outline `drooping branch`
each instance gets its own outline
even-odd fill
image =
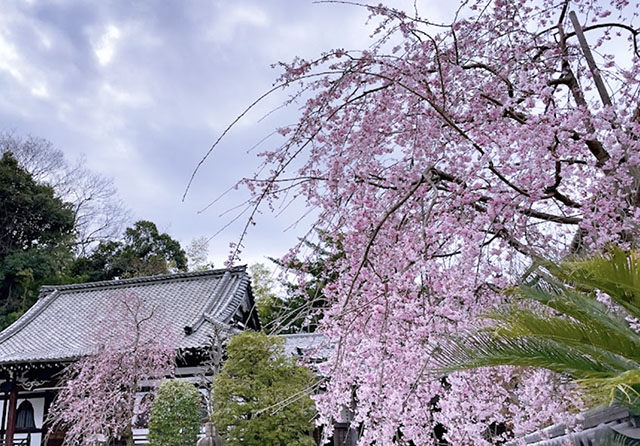
[[[520,434],[511,430],[498,438],[486,437],[490,423],[539,425],[551,421],[550,407],[567,407],[567,390],[559,385],[550,393],[546,386],[554,377],[536,376],[545,401],[520,404],[518,398],[531,393],[530,383],[509,371],[452,377],[444,384],[425,378],[422,368],[431,350],[448,334],[470,327],[478,313],[507,298],[499,294],[515,284],[530,261],[542,255],[558,259],[570,252],[572,236],[586,249],[597,249],[638,234],[638,214],[627,191],[638,157],[637,124],[628,118],[637,102],[638,67],[602,66],[602,79],[626,80],[613,88],[611,109],[603,110],[590,90],[590,75],[578,47],[563,33],[571,1],[516,2],[473,0],[462,5],[453,25],[436,29],[385,6],[369,8],[373,20],[380,18],[379,40],[362,52],[351,52],[328,61],[335,74],[303,82],[300,90],[311,97],[304,103],[299,123],[286,129],[287,143],[266,153],[271,170],[265,179],[250,182],[255,205],[262,201],[274,208],[280,192],[295,189],[300,199],[315,206],[319,217],[313,225],[340,240],[340,257],[332,267],[335,274],[322,292],[328,303],[321,326],[337,345],[325,370],[330,377],[326,392],[317,397],[323,423],[328,425],[343,406],[345,391],[358,400],[356,418],[363,423],[361,444],[393,443],[394,438],[423,445],[434,441],[433,430],[438,423],[447,429],[445,440],[458,445],[497,444]],[[604,17],[607,7],[581,2],[579,15]],[[476,399],[495,405],[495,415],[490,421],[476,414],[485,409]],[[304,61],[286,67],[292,77],[308,71]],[[539,33],[555,22],[553,33]],[[425,410],[425,401],[431,401],[435,411]],[[290,253],[298,259],[300,248]]]

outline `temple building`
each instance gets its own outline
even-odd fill
[[[200,352],[209,346],[217,329],[224,327],[235,329],[260,329],[260,324],[256,312],[248,274],[245,267],[236,268],[68,285],[42,287],[37,303],[14,323],[0,334],[0,434],[4,444],[35,446],[42,444],[46,437],[48,446],[57,446],[63,443],[64,432],[49,432],[46,420],[47,412],[57,392],[61,373],[68,364],[79,358],[96,352],[100,345],[100,333],[105,316],[110,310],[113,300],[124,293],[134,294],[161,311],[166,317],[148,325],[143,336],[156,336],[169,330],[171,338],[176,340],[179,352],[176,376],[189,377],[199,372]],[[140,441],[144,441],[145,433],[144,429],[134,432]]]

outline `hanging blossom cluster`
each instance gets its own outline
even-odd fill
[[[349,407],[362,434],[362,444],[433,444],[442,437],[454,445],[490,445],[562,419],[567,412],[578,410],[575,391],[549,372],[499,369],[441,377],[431,373],[431,356],[443,337],[478,325],[478,316],[504,299],[501,289],[514,284],[532,258],[558,259],[572,252],[598,249],[611,243],[628,244],[638,236],[639,210],[640,63],[635,24],[637,6],[621,0],[608,3],[589,0],[473,0],[463,2],[451,24],[439,24],[383,6],[369,7],[373,20],[379,19],[378,41],[365,51],[332,51],[315,60],[298,59],[285,67],[281,86],[297,89],[290,102],[304,101],[297,125],[281,129],[286,144],[263,153],[266,168],[261,175],[243,181],[253,194],[253,206],[272,206],[284,198],[304,200],[318,215],[315,225],[328,245],[342,252],[332,264],[336,279],[323,289],[329,305],[321,329],[337,346],[323,370],[330,377],[326,392],[317,397],[321,422],[328,426]],[[597,69],[590,68],[571,19],[574,12],[595,57]],[[603,80],[604,90],[596,89],[597,76]],[[291,257],[300,257],[301,251],[293,248]]]
[[[175,349],[168,326],[156,309],[135,293],[128,292],[114,293],[111,297],[112,305],[103,322],[98,324],[100,331],[96,333],[96,351],[71,364],[65,373],[63,386],[50,408],[47,421],[51,431],[61,430],[65,431],[64,445],[91,444],[104,444],[120,438],[128,445],[133,445],[132,426],[136,416],[148,412],[150,401],[139,393],[141,385],[153,387],[174,373]]]

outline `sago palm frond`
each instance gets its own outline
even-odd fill
[[[640,389],[640,369],[632,369],[608,378],[587,378],[577,380],[577,383],[590,395],[599,401],[604,401],[615,402],[631,408],[640,408],[640,392],[637,390]]]
[[[589,290],[599,290],[609,295],[614,302],[627,310],[632,316],[640,319],[640,255],[634,251],[626,252],[615,246],[608,253],[592,257],[585,260],[574,260],[566,262],[560,267],[556,268],[553,272],[556,277],[579,288]]]
[[[596,349],[590,346],[583,346],[579,349],[571,347],[551,339],[544,339],[532,337],[520,338],[503,337],[489,333],[482,332],[476,334],[442,343],[434,357],[436,361],[440,363],[439,371],[444,373],[482,367],[501,366],[507,365],[516,366],[545,368],[560,373],[568,374],[577,379],[606,379],[624,372],[632,366],[624,358],[606,351]]]
[[[481,367],[510,365],[545,368],[569,376],[599,401],[616,401],[640,410],[640,335],[629,326],[628,317],[640,317],[640,260],[635,253],[614,248],[608,254],[584,260],[572,260],[561,265],[545,264],[530,282],[510,292],[516,302],[485,315],[493,321],[492,327],[445,341],[434,354],[434,360],[440,365],[437,371],[445,373]],[[598,293],[607,293],[613,305],[606,305],[598,300]]]
[[[601,442],[601,446],[640,446],[640,440],[632,439],[616,433],[604,437]]]
[[[581,315],[580,319],[563,315],[544,315],[534,310],[513,308],[507,311],[496,311],[487,316],[496,322],[494,333],[500,337],[513,338],[530,338],[549,339],[573,348],[579,348],[584,344],[616,354],[636,362],[640,362],[640,337],[628,327],[624,321],[614,320],[603,323],[602,319],[587,315]]]

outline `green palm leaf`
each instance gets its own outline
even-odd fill
[[[512,338],[517,337],[547,339],[578,349],[584,344],[625,357],[635,362],[640,361],[640,338],[622,321],[611,321],[607,325],[598,318],[583,316],[579,319],[565,315],[556,315],[548,316],[532,310],[515,308],[508,311],[490,313],[489,317],[497,323],[494,333],[502,337]]]
[[[553,272],[556,277],[579,288],[587,290],[599,290],[608,294],[614,302],[626,309],[633,317],[640,318],[640,257],[634,252],[626,252],[615,246],[606,254],[595,256],[585,260],[574,260],[566,262],[560,267],[553,268]]]
[[[438,372],[445,373],[481,367],[501,366],[505,365],[544,368],[561,373],[568,374],[577,379],[604,379],[618,374],[628,369],[629,365],[624,359],[616,355],[603,351],[572,348],[559,342],[549,339],[541,339],[532,337],[524,338],[516,338],[496,336],[490,333],[480,332],[470,336],[445,342],[439,346],[439,350],[434,356],[434,361],[441,363]]]
[[[433,357],[438,365],[436,372],[441,373],[484,367],[508,365],[545,368],[568,376],[598,401],[618,402],[640,410],[640,335],[631,328],[627,319],[631,317],[640,318],[640,258],[634,253],[614,248],[607,253],[587,259],[575,259],[562,264],[542,263],[532,270],[527,283],[511,291],[515,301],[486,315],[493,323],[491,327],[463,336],[449,339],[439,346]],[[606,305],[595,298],[599,293],[606,293],[611,299],[612,305]]]
[[[600,444],[603,446],[640,446],[640,441],[638,440],[629,438],[616,433],[617,434],[612,434],[605,437]]]

